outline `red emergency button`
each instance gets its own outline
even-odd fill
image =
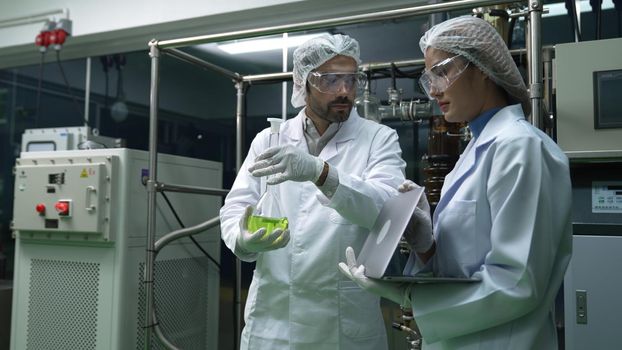
[[[40,215],[44,215],[46,210],[46,208],[44,204],[42,203],[40,203],[36,205],[35,209]]]
[[[55,209],[56,209],[60,216],[69,216],[70,206],[69,202],[65,201],[58,201],[55,205]]]

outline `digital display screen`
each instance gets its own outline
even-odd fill
[[[605,71],[594,72],[594,129],[615,128],[622,128],[622,105],[620,102],[620,91],[622,91],[622,70],[611,70]]]

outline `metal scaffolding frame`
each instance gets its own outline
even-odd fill
[[[254,75],[243,75],[208,62],[178,49],[179,47],[299,31],[325,28],[340,25],[346,25],[426,15],[442,12],[515,3],[524,3],[524,1],[494,0],[459,0],[377,12],[267,27],[159,41],[155,38],[149,42],[149,54],[151,58],[151,67],[149,137],[149,177],[147,181],[148,201],[148,225],[144,282],[145,286],[145,345],[148,349],[151,344],[152,328],[162,344],[170,349],[177,349],[165,337],[160,330],[155,317],[153,301],[153,268],[156,254],[166,244],[174,240],[168,236],[180,237],[200,232],[220,224],[217,217],[189,229],[174,232],[159,240],[156,247],[155,237],[156,227],[156,193],[162,191],[193,192],[198,189],[181,186],[168,186],[157,182],[157,131],[159,91],[159,67],[162,53],[191,64],[217,72],[231,79],[236,88],[237,94],[236,123],[236,170],[240,169],[243,159],[243,131],[245,127],[244,109],[244,97],[248,86],[253,83],[275,83],[291,80],[292,72],[284,72]],[[526,38],[527,61],[529,70],[529,91],[532,110],[531,123],[540,128],[542,121],[543,89],[541,26],[543,0],[528,0],[526,13],[520,15],[528,19],[528,32]],[[236,259],[235,310],[235,345],[239,347],[239,340],[241,324],[241,303],[240,299],[241,281],[241,261]],[[390,67],[392,63],[398,67],[417,65],[423,64],[423,60],[410,60],[406,61],[362,64],[361,68],[365,71]],[[225,195],[227,190],[214,190],[202,193]]]

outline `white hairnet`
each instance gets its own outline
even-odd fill
[[[341,55],[351,57],[360,65],[360,53],[358,41],[348,36],[339,34],[333,35],[326,34],[309,40],[298,47],[293,54],[293,82],[294,82],[291,102],[294,107],[303,107],[306,103],[306,82],[309,73],[337,55]]]
[[[507,92],[512,103],[521,103],[525,114],[530,114],[530,102],[526,86],[510,53],[504,41],[492,25],[480,18],[469,16],[462,16],[439,23],[428,30],[420,40],[420,47],[425,56],[426,49],[430,47],[462,56],[474,64],[495,83]]]

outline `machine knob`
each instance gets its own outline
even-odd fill
[[[69,202],[65,201],[58,201],[55,205],[55,209],[56,209],[60,216],[68,216],[69,214],[70,206]]]
[[[40,203],[36,205],[35,209],[40,215],[44,215],[46,210],[46,208],[44,204],[42,203]]]

